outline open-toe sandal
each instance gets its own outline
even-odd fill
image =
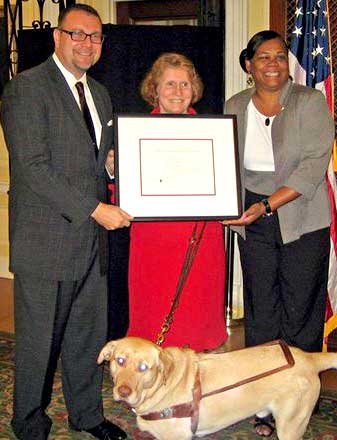
[[[265,417],[261,417],[255,416],[254,423],[254,430],[256,434],[262,437],[270,437],[273,433],[275,430],[275,422],[273,417],[270,413],[269,415]]]

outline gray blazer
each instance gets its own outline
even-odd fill
[[[280,102],[283,109],[274,119],[272,127],[272,138],[275,167],[275,190],[282,186],[287,186],[302,194],[302,196],[278,209],[278,214],[283,242],[288,243],[297,239],[304,234],[330,226],[331,221],[330,208],[325,177],[331,155],[331,150],[334,137],[334,123],[322,93],[314,89],[296,84],[289,80],[284,87],[282,91]],[[242,183],[242,201],[245,197],[245,174],[243,166],[244,151],[247,117],[247,106],[255,90],[254,88],[246,90],[235,95],[226,102],[225,113],[237,114],[240,168]],[[244,237],[244,227],[232,227]],[[263,177],[261,177],[261,187],[263,187]]]
[[[112,125],[107,123],[112,117],[111,101],[105,88],[88,76],[88,83],[102,124],[102,133],[98,159],[96,160],[93,146],[81,112],[67,83],[51,57],[46,62],[20,74],[10,81],[4,91],[1,111],[2,121],[10,159],[10,270],[15,273],[27,273],[42,278],[54,280],[77,280],[83,277],[92,261],[94,244],[97,239],[99,227],[104,235],[105,233],[90,216],[100,201],[104,201],[106,196],[104,166],[108,150],[112,144]]]

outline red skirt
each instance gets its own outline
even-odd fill
[[[169,311],[173,300],[189,242],[195,222],[162,222],[140,223],[134,222],[131,227],[130,257],[129,266],[130,324],[128,335],[142,337],[155,342],[163,322]],[[189,346],[195,350],[214,349],[226,341],[227,337],[225,321],[225,307],[224,303],[225,291],[225,254],[222,224],[215,222],[207,222],[201,243],[182,292],[179,304],[169,331],[166,336],[163,346]],[[204,222],[197,222],[199,232]]]

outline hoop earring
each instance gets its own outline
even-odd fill
[[[246,82],[248,87],[253,87],[254,85],[254,80],[251,74],[249,72]]]

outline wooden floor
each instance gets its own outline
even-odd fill
[[[13,292],[13,281],[5,278],[0,278],[0,332],[14,333],[14,315]],[[244,334],[243,323],[234,321],[229,324],[228,329],[229,337],[225,347],[229,351],[242,348],[244,347]],[[328,371],[321,374],[323,388],[337,390],[337,371]]]

